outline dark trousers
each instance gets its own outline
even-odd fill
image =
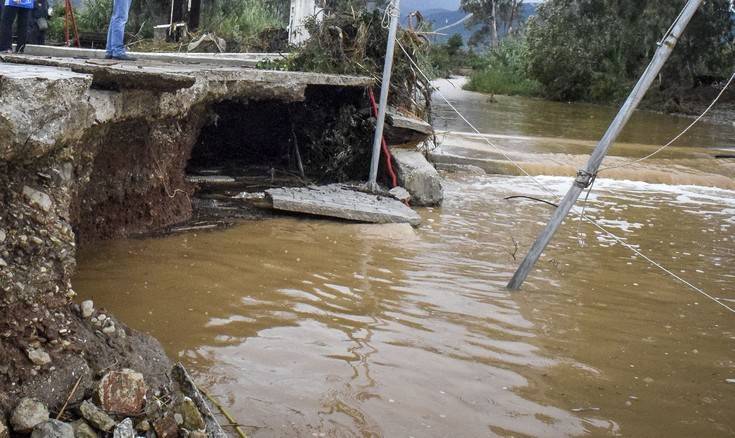
[[[0,20],[0,52],[6,51],[12,49],[12,27],[17,18],[17,41],[16,52],[22,52],[26,45],[28,34],[28,24],[32,10],[28,9],[9,6],[4,6],[2,13],[2,17]]]

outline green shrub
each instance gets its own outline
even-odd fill
[[[77,24],[80,32],[92,32],[103,33],[107,31],[112,11],[112,0],[89,0],[84,3],[83,8],[77,12]],[[63,16],[62,18],[62,28],[63,26]]]
[[[255,38],[265,30],[275,28],[284,28],[286,24],[284,20],[284,13],[279,5],[260,0],[222,0],[224,1],[209,2],[202,11],[201,31],[212,32],[228,41],[228,45],[234,43],[239,46],[247,45],[248,40]]]
[[[534,80],[524,76],[519,76],[515,70],[503,65],[499,65],[474,73],[471,77],[465,88],[471,91],[476,91],[491,94],[510,95],[533,96],[538,96],[541,92],[540,83]]]
[[[475,61],[475,70],[465,88],[469,90],[494,94],[533,96],[541,94],[541,87],[539,82],[531,78],[528,73],[528,46],[524,35],[521,34],[512,38],[506,38],[495,48],[488,52],[486,56]]]

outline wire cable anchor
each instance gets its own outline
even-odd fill
[[[574,183],[577,187],[584,189],[590,187],[597,176],[596,172],[595,174],[591,173],[584,169],[580,169],[577,173]]]

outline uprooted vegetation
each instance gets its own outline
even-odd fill
[[[388,34],[386,18],[381,11],[372,12],[338,9],[319,18],[313,17],[307,20],[305,26],[311,38],[285,59],[263,63],[260,67],[282,70],[361,75],[374,78],[377,84],[381,84]],[[430,72],[429,52],[430,48],[429,42],[423,34],[409,29],[400,29],[394,59],[389,102],[393,106],[418,117],[430,119],[432,86],[419,70]],[[405,49],[417,65],[413,64],[402,50]]]

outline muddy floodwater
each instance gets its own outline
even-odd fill
[[[83,249],[74,286],[80,295],[113,312],[123,321],[160,339],[170,356],[190,367],[198,381],[222,402],[253,437],[324,436],[445,437],[534,436],[727,437],[735,434],[735,315],[672,279],[591,226],[569,218],[521,292],[510,293],[504,287],[521,258],[550,215],[551,207],[528,200],[504,200],[516,194],[545,198],[544,192],[527,177],[459,173],[446,173],[446,202],[442,208],[422,209],[423,226],[373,226],[289,217],[246,223],[226,230],[181,234],[162,238],[108,242]],[[651,257],[728,305],[735,306],[735,191],[723,188],[602,179],[588,200],[588,214]],[[503,97],[516,116],[498,121],[498,108],[475,95],[456,92],[452,97],[471,104],[471,117],[489,133],[592,140],[603,131],[606,108],[537,102],[544,111],[534,114],[533,101]],[[656,146],[683,128],[689,119],[650,114],[639,114],[625,140]],[[688,142],[700,147],[733,146],[735,131],[731,125],[706,124],[694,131]],[[559,196],[567,190],[570,178],[542,175],[537,180]],[[441,106],[438,127],[458,130],[462,127]],[[562,123],[582,118],[587,129],[563,129]]]

